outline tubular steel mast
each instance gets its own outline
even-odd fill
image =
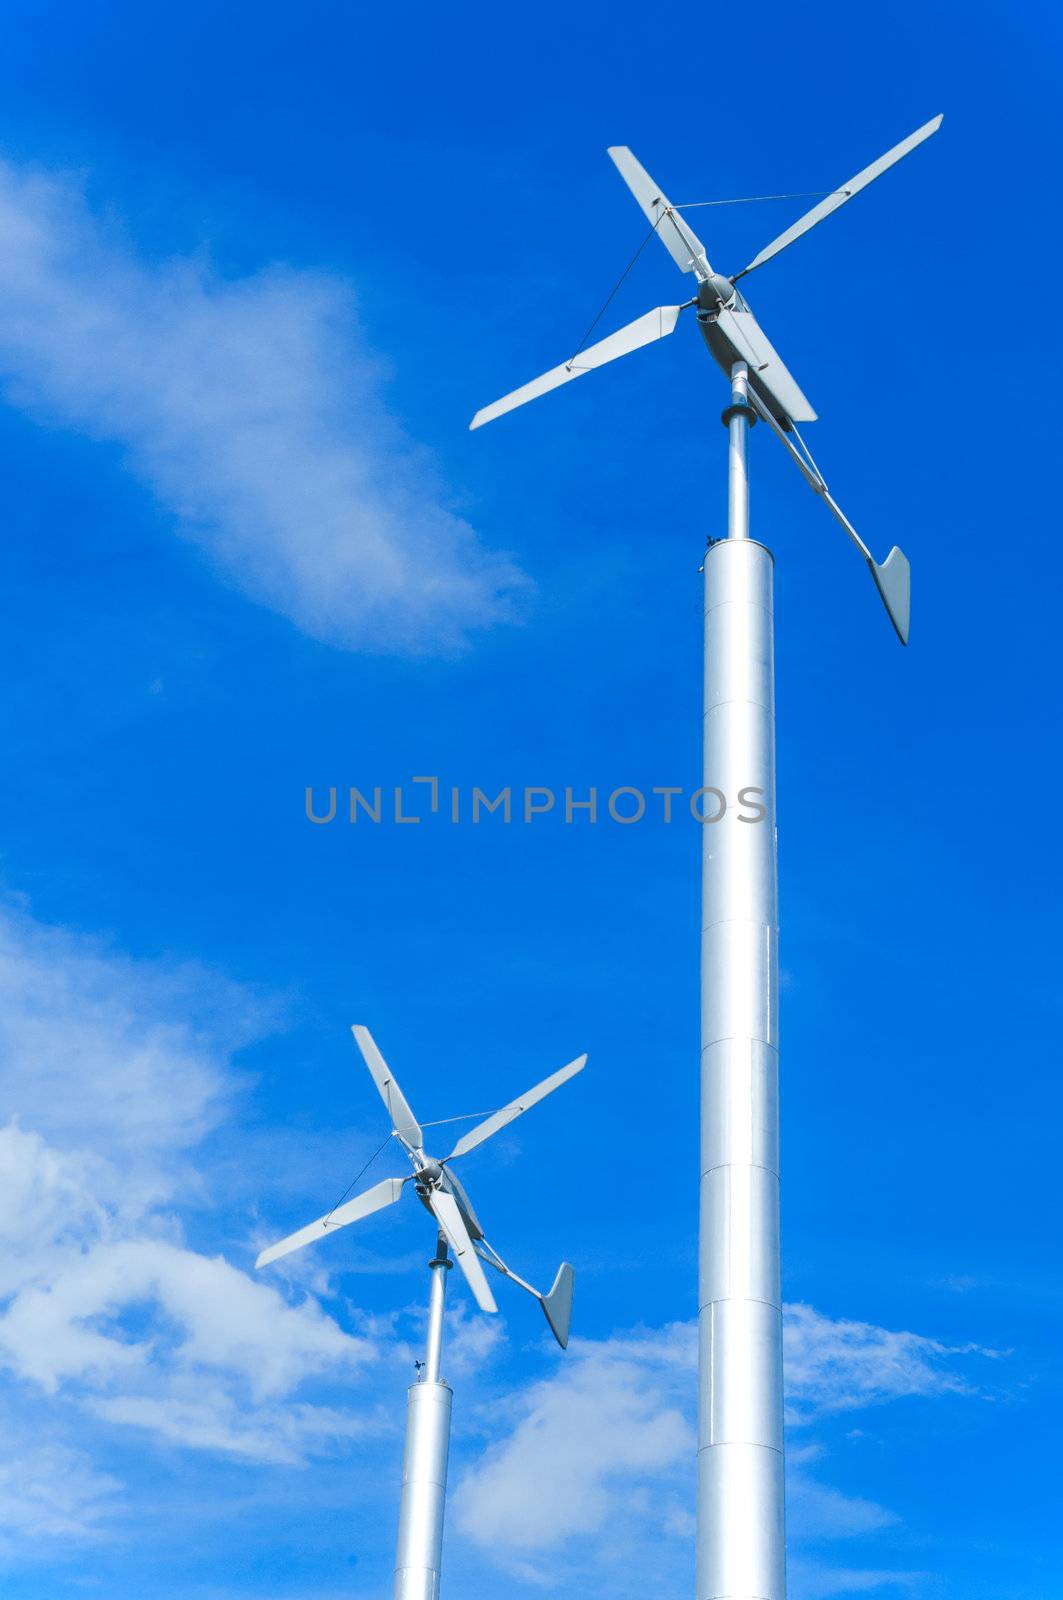
[[[750,536],[746,451],[749,428],[761,417],[862,555],[901,643],[909,639],[910,568],[897,547],[879,564],[833,498],[795,425],[817,415],[760,326],[737,286],[938,131],[938,115],[818,202],[731,278],[714,271],[701,240],[626,145],[610,147],[609,155],[677,267],[698,281],[695,299],[657,308],[476,413],[470,427],[480,426],[604,364],[671,335],[690,306],[709,350],[731,381],[731,403],[723,415],[729,431],[728,537],[710,544],[704,561],[704,786],[730,797],[759,789],[764,815],[758,820],[735,814],[703,830],[701,958],[701,1160],[699,1238],[699,1431],[696,1535],[697,1600],[785,1600],[782,1347],[779,1227],[778,958],[774,721],[773,556]]]
[[[430,1261],[431,1282],[425,1361],[418,1380],[408,1389],[407,1422],[394,1579],[394,1600],[437,1600],[440,1588],[443,1529],[452,1403],[452,1388],[440,1377],[446,1277],[451,1267],[445,1235],[440,1233],[435,1257]]]
[[[765,815],[758,821],[703,828],[701,971],[701,1155],[699,1253],[699,1423],[696,1555],[698,1600],[783,1600],[785,1590],[780,1253],[779,1239],[778,958],[773,645],[773,557],[749,535],[746,435],[755,416],[749,404],[745,363],[733,365],[731,405],[723,415],[729,429],[729,537],[709,545],[704,566],[704,785],[731,795],[755,786]]]

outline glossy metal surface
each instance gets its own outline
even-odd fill
[[[442,1244],[431,1264],[432,1279],[425,1363],[421,1381],[410,1386],[393,1593],[395,1600],[439,1600],[442,1544],[452,1400],[452,1389],[439,1378],[442,1341],[446,1272],[451,1267]]]
[[[744,539],[749,536],[749,520],[747,446],[749,421],[740,409],[749,405],[748,366],[744,360],[737,360],[731,368],[732,410],[728,424],[729,438],[728,509],[728,537]]]
[[[411,1386],[408,1393],[408,1413],[394,1585],[394,1600],[438,1600],[452,1396],[452,1391],[446,1383],[421,1381]]]
[[[430,1264],[431,1274],[431,1285],[426,1338],[426,1350],[423,1377],[426,1382],[439,1382],[444,1320],[446,1279],[450,1264],[442,1235],[438,1241],[436,1255]]]
[[[785,1600],[779,1208],[777,994],[778,987],[773,674],[772,556],[749,536],[745,470],[746,416],[736,415],[730,419],[730,537],[709,547],[705,564],[705,783],[732,795],[754,786],[767,815],[760,822],[742,822],[733,807],[718,823],[704,826],[703,869],[700,1249],[699,1253],[699,1422],[697,1546],[697,1600]],[[734,373],[736,403],[744,369]]]

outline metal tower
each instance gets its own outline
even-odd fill
[[[260,1253],[255,1264],[257,1269],[399,1201],[408,1182],[438,1228],[436,1253],[429,1263],[431,1276],[425,1360],[407,1396],[407,1422],[393,1592],[393,1600],[438,1600],[453,1392],[441,1375],[446,1276],[452,1265],[448,1246],[480,1309],[493,1314],[498,1309],[483,1269],[484,1262],[539,1301],[553,1334],[563,1349],[568,1343],[574,1287],[574,1268],[562,1262],[550,1292],[544,1295],[511,1270],[487,1240],[467,1194],[451,1166],[582,1071],[587,1058],[584,1054],[491,1114],[461,1136],[448,1155],[438,1160],[426,1153],[424,1132],[367,1027],[355,1024],[352,1033],[391,1121],[392,1133],[413,1168],[406,1178],[386,1178]]]
[[[651,226],[681,271],[694,275],[698,293],[682,305],[659,307],[475,414],[473,429],[622,355],[671,335],[683,311],[692,308],[705,343],[730,380],[727,538],[710,542],[704,563],[704,786],[732,799],[753,790],[763,814],[758,820],[734,811],[703,829],[701,965],[701,1159],[699,1233],[699,1428],[696,1520],[697,1600],[786,1600],[779,1202],[778,919],[776,836],[772,554],[749,534],[747,438],[758,417],[770,428],[862,555],[897,634],[908,643],[910,581],[909,562],[897,547],[879,564],[834,500],[795,425],[817,415],[762,330],[736,284],[776,256],[938,130],[939,115],[823,199],[731,278],[713,271],[701,240],[625,145],[608,151]]]

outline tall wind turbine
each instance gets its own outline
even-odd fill
[[[695,278],[698,292],[686,303],[656,309],[474,415],[473,429],[620,356],[672,334],[684,309],[692,308],[708,349],[730,379],[731,396],[722,418],[729,432],[728,537],[710,542],[704,564],[704,784],[732,794],[749,785],[762,789],[765,815],[758,825],[744,818],[703,829],[701,995],[701,1163],[699,1249],[699,1424],[696,1544],[698,1600],[785,1600],[782,1349],[779,1228],[778,965],[772,554],[749,535],[747,435],[759,417],[773,430],[863,557],[901,643],[909,640],[909,561],[896,546],[879,564],[834,500],[795,425],[815,420],[815,412],[763,332],[736,284],[777,255],[938,130],[939,115],[828,195],[730,278],[713,271],[703,243],[626,146],[608,152],[677,267]]]
[[[544,1295],[512,1271],[487,1240],[467,1194],[451,1166],[583,1070],[587,1057],[583,1054],[463,1134],[448,1155],[439,1160],[426,1153],[424,1133],[367,1027],[355,1025],[351,1031],[390,1117],[393,1135],[409,1159],[413,1171],[405,1178],[387,1178],[260,1253],[255,1264],[259,1269],[333,1231],[398,1202],[407,1183],[433,1218],[437,1232],[436,1251],[428,1264],[431,1273],[425,1360],[419,1364],[419,1379],[408,1389],[407,1424],[393,1593],[394,1600],[438,1600],[453,1390],[441,1376],[446,1273],[451,1269],[450,1250],[480,1309],[491,1314],[498,1310],[481,1263],[485,1263],[538,1300],[561,1348],[568,1346],[575,1271],[563,1262],[550,1291]]]

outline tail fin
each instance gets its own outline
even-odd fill
[[[574,1286],[574,1269],[569,1263],[561,1263],[552,1288],[541,1300],[544,1312],[556,1339],[563,1350],[567,1347],[571,1322]]]
[[[907,645],[909,638],[910,616],[910,565],[906,556],[898,547],[893,547],[883,563],[879,564],[869,558],[869,564],[875,584],[901,643]]]

